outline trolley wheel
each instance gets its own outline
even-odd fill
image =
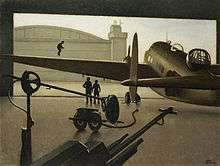
[[[88,123],[84,120],[80,119],[80,117],[78,113],[77,112],[74,116],[73,121],[74,126],[79,130],[84,130],[86,128],[87,124]]]
[[[88,123],[90,129],[94,132],[96,132],[101,128],[102,122],[101,116],[97,113],[93,113],[89,116],[91,116],[91,118],[89,122]]]

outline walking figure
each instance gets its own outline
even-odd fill
[[[83,84],[84,89],[85,87],[85,92],[87,96],[86,97],[86,102],[88,105],[88,95],[90,95],[91,97],[92,91],[93,87],[92,89],[92,84],[90,80],[90,77],[87,77],[87,81]],[[89,96],[90,100],[90,104],[92,104],[92,98],[90,97]]]
[[[93,89],[94,95],[95,97],[99,97],[99,93],[101,92],[100,84],[99,86],[98,80],[95,80],[95,83],[93,85]],[[94,104],[96,104],[96,98],[94,98]],[[100,104],[100,100],[98,98],[98,104]]]
[[[61,50],[64,49],[64,45],[63,47],[64,41],[62,41],[57,45],[58,53],[57,52],[58,56],[60,56]]]

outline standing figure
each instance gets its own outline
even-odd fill
[[[58,53],[57,52],[58,56],[60,56],[61,50],[64,49],[64,45],[63,47],[64,41],[62,41],[57,45]]]
[[[86,97],[86,102],[88,105],[88,95],[90,95],[91,97],[92,91],[93,87],[92,89],[92,84],[90,80],[90,77],[87,77],[87,81],[83,84],[84,89],[85,87],[85,92],[87,96]],[[92,104],[92,98],[90,97],[89,96],[90,100],[90,104]]]
[[[95,80],[95,83],[93,85],[93,91],[94,89],[93,93],[94,91],[94,96],[97,97],[99,97],[99,93],[101,92],[100,84],[99,86],[98,80]],[[96,104],[96,98],[94,98],[94,104]],[[100,100],[98,98],[98,104],[100,104]]]

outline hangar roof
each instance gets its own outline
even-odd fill
[[[84,32],[79,30],[68,28],[55,26],[41,25],[30,25],[28,26],[20,26],[15,28],[15,40],[18,41],[26,40],[27,41],[37,41],[41,40],[46,41],[51,41],[64,40],[74,41],[97,42],[109,42],[109,40],[103,39],[90,33]]]

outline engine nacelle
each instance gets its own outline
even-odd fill
[[[211,63],[211,59],[209,54],[206,50],[197,48],[193,49],[188,53],[188,54],[186,58],[186,62],[188,67],[189,67],[190,70],[195,71],[202,70],[206,70],[210,67]]]

